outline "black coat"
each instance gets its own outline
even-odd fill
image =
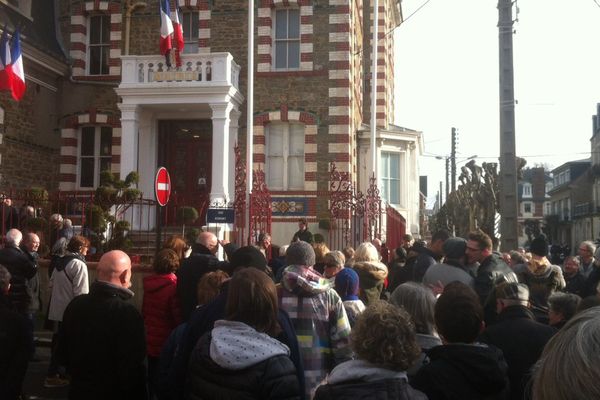
[[[593,265],[592,270],[589,275],[585,281],[583,286],[584,286],[581,297],[586,297],[590,296],[597,295],[597,287],[600,282],[600,267]]]
[[[96,281],[91,286],[89,294],[79,296],[73,299],[65,310],[58,340],[57,358],[67,369],[71,376],[69,399],[82,399],[147,400],[145,357],[146,353],[144,326],[143,319],[139,311],[130,303],[126,301],[132,296],[131,292],[113,285]]]
[[[430,400],[505,400],[509,398],[509,383],[507,375],[507,366],[502,356],[502,352],[496,348],[485,345],[451,344],[434,347],[427,352],[430,363],[422,366],[418,373],[410,382],[414,388],[424,392]]]
[[[495,287],[500,284],[505,282],[514,283],[518,283],[518,279],[516,275],[508,265],[496,254],[491,254],[482,261],[477,271],[474,284],[477,293],[484,308],[485,318],[486,325],[491,325],[497,318],[496,310]]]
[[[31,332],[24,317],[10,308],[9,302],[4,294],[0,292],[0,399],[7,400],[15,400],[20,398],[22,384],[26,373],[29,359],[31,342],[32,342]]]
[[[393,400],[426,400],[427,398],[424,394],[411,388],[409,384],[404,379],[383,379],[369,382],[359,381],[352,381],[335,384],[328,384],[319,386],[316,392],[314,400],[364,400],[370,399]]]
[[[576,294],[583,298],[584,291],[586,290],[585,285],[586,278],[579,270],[575,275],[571,277],[564,275],[565,280],[566,284],[564,291],[568,293]]]
[[[11,274],[11,286],[9,294],[9,298],[16,310],[21,313],[27,313],[31,302],[31,296],[28,290],[28,280],[33,278],[37,272],[37,263],[20,249],[16,247],[6,247],[0,250],[0,264],[5,266]]]
[[[437,263],[440,259],[440,257],[427,248],[423,248],[417,257],[414,266],[413,271],[413,276],[412,280],[416,282],[422,282],[425,274],[428,268],[433,265]]]
[[[289,357],[285,355],[277,355],[247,368],[239,370],[230,370],[217,365],[210,357],[210,347],[211,337],[210,333],[201,338],[191,357],[187,385],[188,400],[219,400],[223,399],[234,400],[291,399],[298,400],[302,393],[297,379],[295,367]]]
[[[502,351],[508,365],[508,374],[511,386],[511,399],[522,400],[530,377],[530,369],[540,357],[546,343],[556,332],[555,328],[536,322],[533,313],[524,306],[515,305],[505,309],[500,313],[497,323],[487,328],[480,336],[480,341],[493,345]]]

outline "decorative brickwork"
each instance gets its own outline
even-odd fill
[[[197,11],[198,13],[198,31],[197,35],[198,39],[198,53],[210,53],[210,43],[211,34],[210,25],[211,13],[209,0],[178,0],[178,3],[182,10]]]

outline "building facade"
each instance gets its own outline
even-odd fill
[[[552,189],[552,179],[547,171],[541,167],[523,169],[522,178],[518,183],[518,205],[519,209],[518,216],[519,246],[525,247],[529,245],[529,241],[534,237],[533,231],[537,230],[541,231],[544,224],[544,216],[550,214],[551,206],[550,197],[547,192]]]

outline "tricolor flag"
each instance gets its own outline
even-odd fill
[[[11,90],[11,80],[9,76],[12,75],[11,55],[9,42],[6,27],[6,25],[3,29],[2,35],[0,38],[0,90]]]
[[[180,10],[178,6],[176,6],[174,11],[172,14],[172,20],[174,32],[174,36],[176,52],[176,66],[179,67],[181,66],[181,59],[180,55],[183,51],[184,45],[183,29],[182,27],[181,14]]]
[[[12,73],[8,74],[11,82],[11,90],[13,98],[18,101],[22,98],[25,92],[25,76],[23,66],[23,60],[20,43],[20,35],[17,29],[12,38],[12,45],[10,53],[12,62]]]
[[[160,50],[161,54],[165,56],[167,61],[167,65],[170,66],[169,55],[170,50],[172,49],[171,34],[174,32],[172,22],[169,16],[170,14],[170,7],[169,0],[160,0],[160,15],[161,19],[160,32]]]

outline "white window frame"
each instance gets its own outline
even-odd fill
[[[89,76],[105,76],[110,75],[110,49],[111,43],[110,34],[111,20],[111,16],[107,14],[93,14],[88,16],[87,21],[86,51],[86,74]],[[107,70],[105,74],[103,73],[93,74],[91,71],[91,49],[94,47],[108,47],[107,58],[108,56],[107,65]],[[91,36],[91,32],[92,18],[101,17],[103,21],[107,21],[108,25],[108,38],[106,38],[106,42],[104,42],[104,38],[101,38],[101,44],[90,44]],[[102,56],[102,51],[100,53]]]
[[[272,12],[272,54],[271,52],[272,60],[272,71],[296,71],[300,70],[302,61],[301,58],[301,17],[299,8],[293,7],[287,7],[285,8],[274,8]],[[277,39],[276,37],[277,11],[288,11],[286,14],[288,19],[286,27],[289,33],[289,10],[298,10],[298,38]],[[276,45],[278,41],[290,43],[291,42],[298,42],[298,66],[290,68],[289,65],[289,59],[286,59],[286,68],[278,68],[277,65]],[[287,53],[286,52],[286,58],[288,58]]]
[[[523,205],[523,213],[529,214],[533,213],[533,209],[532,204],[531,202],[524,202]],[[527,206],[529,206],[529,211],[526,210]]]
[[[199,11],[195,10],[183,10],[181,14],[182,22],[181,20],[184,37],[184,49],[183,54],[197,54],[200,48],[199,45]],[[190,26],[184,25],[185,19],[184,15],[191,14],[190,22]],[[190,50],[189,52],[187,49],[188,45],[195,45],[196,49],[195,51]],[[194,22],[194,15],[195,18],[197,29],[192,29]],[[191,34],[189,38],[186,37],[187,33]]]
[[[529,183],[524,183],[523,186],[523,190],[522,197],[526,197],[531,198],[532,196],[532,185]]]
[[[271,190],[304,190],[304,186],[298,187],[290,187],[289,180],[289,174],[288,157],[290,157],[290,125],[297,125],[302,127],[304,131],[304,139],[306,136],[306,126],[299,123],[292,123],[272,122],[265,127],[265,165],[267,187]],[[270,129],[274,126],[282,127],[283,131],[282,143],[283,149],[282,148],[283,168],[283,186],[279,187],[272,185],[269,166],[270,158],[269,151],[270,147],[269,142],[269,137]],[[306,171],[305,164],[305,148],[303,148],[302,159],[303,171],[300,171],[303,177]]]
[[[382,150],[380,154],[380,164],[379,168],[380,176],[380,182],[383,189],[384,184],[384,180],[393,180],[398,181],[398,194],[397,192],[398,203],[392,203],[390,193],[385,193],[388,197],[383,199],[390,204],[401,206],[402,204],[402,154],[401,152]],[[384,154],[388,154],[392,156],[397,156],[399,169],[397,178],[390,177],[389,170],[385,171],[383,164]],[[391,188],[391,184],[387,186]]]
[[[82,190],[93,189],[98,187],[100,183],[100,173],[101,159],[110,157],[112,165],[112,138],[114,134],[112,127],[104,126],[81,126],[78,131],[77,166],[77,187]],[[82,159],[88,159],[93,157],[94,161],[94,179],[93,186],[81,186],[82,168]],[[82,156],[83,128],[94,128],[94,152],[93,156]],[[100,154],[101,136],[102,128],[111,128],[111,150],[108,156]]]

